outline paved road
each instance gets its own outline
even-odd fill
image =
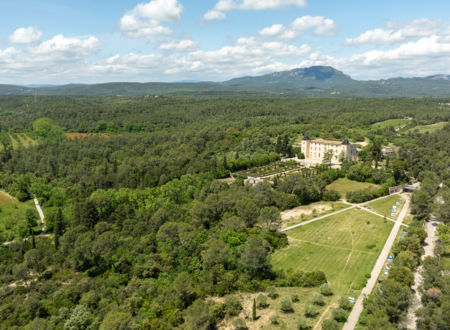
[[[409,198],[407,198],[398,218],[394,225],[392,230],[381,252],[371,273],[371,276],[368,281],[366,285],[363,289],[354,306],[342,330],[353,330],[356,326],[360,315],[363,309],[363,301],[366,296],[370,294],[374,287],[377,282],[378,277],[383,268],[385,262],[387,258],[400,228],[409,208]]]
[[[414,285],[411,287],[414,292],[414,296],[408,310],[407,329],[416,329],[417,319],[415,311],[421,307],[421,295],[420,297],[419,287],[421,287],[423,282],[422,272],[423,268],[421,264],[416,270],[414,276]],[[425,240],[424,253],[421,258],[422,262],[427,256],[434,256],[434,251],[435,243],[437,239],[436,234],[437,224],[435,221],[435,217],[432,217],[430,222],[425,222],[425,231],[427,232],[427,236]]]
[[[43,212],[41,208],[38,200],[37,197],[34,197],[34,202],[37,210],[39,214],[42,225],[42,232],[45,232],[46,230],[46,226],[45,217]]]

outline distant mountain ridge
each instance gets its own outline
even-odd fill
[[[41,85],[18,86],[12,85],[0,85],[0,95],[27,95],[50,96],[105,96],[110,95],[133,96],[158,95],[189,95],[212,96],[259,95],[275,95],[325,97],[450,97],[450,74],[437,74],[426,77],[408,78],[396,78],[366,81],[354,80],[348,75],[330,66],[313,66],[285,71],[275,72],[259,76],[248,76],[236,78],[222,82],[189,82],[167,83],[152,82],[146,83],[124,82],[116,82],[97,84],[74,84],[49,86]]]

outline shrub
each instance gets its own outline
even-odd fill
[[[275,287],[273,286],[271,286],[267,288],[268,296],[272,299],[276,299],[278,297],[278,293]]]
[[[347,314],[345,310],[341,308],[336,308],[338,309],[334,309],[332,313],[334,319],[339,322],[345,322],[347,319]]]
[[[293,312],[292,302],[290,298],[288,297],[283,297],[280,302],[280,308],[282,312],[287,313]]]
[[[341,198],[341,194],[337,191],[333,190],[325,190],[322,195],[322,199],[325,201],[336,201],[340,199]]]
[[[312,328],[311,326],[307,324],[307,323],[304,319],[300,319],[298,323],[298,329],[301,330],[308,330]]]
[[[292,294],[291,296],[292,302],[297,302],[299,301],[299,297],[298,294]]]
[[[319,313],[315,307],[313,305],[309,304],[305,306],[305,316],[312,318],[316,317]]]
[[[246,325],[246,324],[245,320],[241,318],[237,318],[237,319],[233,321],[233,326],[235,330],[245,330],[249,328]]]
[[[256,299],[257,307],[260,308],[266,308],[270,305],[267,302],[267,296],[266,296],[263,294],[259,294]]]
[[[277,315],[272,315],[270,318],[270,320],[271,324],[276,325],[280,324],[279,323],[279,316]]]
[[[336,321],[333,319],[331,320],[325,320],[322,324],[322,330],[339,330],[341,329],[341,325]]]
[[[331,289],[327,283],[325,283],[320,286],[320,293],[325,296],[329,296],[333,295],[332,289]]]
[[[237,297],[227,297],[225,301],[225,311],[226,315],[231,316],[235,316],[239,314],[242,309],[242,305],[239,298]]]
[[[316,305],[321,306],[325,305],[325,301],[323,295],[319,293],[316,293],[313,297],[313,304]]]
[[[345,310],[351,310],[352,308],[352,304],[349,300],[344,297],[341,297],[339,301],[339,307]]]

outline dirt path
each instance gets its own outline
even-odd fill
[[[353,330],[356,326],[360,315],[363,309],[363,301],[366,296],[370,294],[374,287],[377,281],[379,275],[383,268],[385,262],[393,245],[398,232],[406,215],[409,208],[409,198],[407,198],[405,203],[395,224],[379,256],[371,273],[371,276],[368,281],[366,285],[363,289],[354,306],[342,330]]]
[[[37,210],[40,217],[41,222],[42,226],[42,232],[45,233],[47,228],[45,220],[45,217],[43,212],[41,208],[38,200],[37,197],[34,197],[34,202]]]
[[[300,227],[319,220],[335,215],[345,211],[347,211],[355,207],[356,206],[350,206],[350,207],[333,212],[322,216],[317,217],[313,219],[291,226],[285,228],[280,230],[280,232],[284,232],[292,229]]]
[[[422,306],[420,293],[418,289],[422,286],[423,280],[422,274],[423,267],[419,266],[416,270],[414,276],[414,285],[412,286],[412,290],[414,294],[413,298],[408,310],[407,323],[406,325],[407,329],[416,329],[417,319],[415,312]],[[437,223],[434,216],[432,216],[430,221],[425,223],[425,231],[427,232],[427,236],[425,240],[424,249],[424,253],[421,258],[421,262],[428,256],[434,256],[435,243],[437,239],[436,235]]]

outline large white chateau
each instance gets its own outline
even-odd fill
[[[310,140],[308,136],[305,136],[301,142],[301,152],[305,155],[305,159],[310,160],[321,162],[324,158],[325,154],[328,150],[332,150],[332,156],[331,163],[340,163],[340,159],[356,160],[358,156],[356,144],[352,144],[346,139],[342,142],[319,139],[314,140]]]

